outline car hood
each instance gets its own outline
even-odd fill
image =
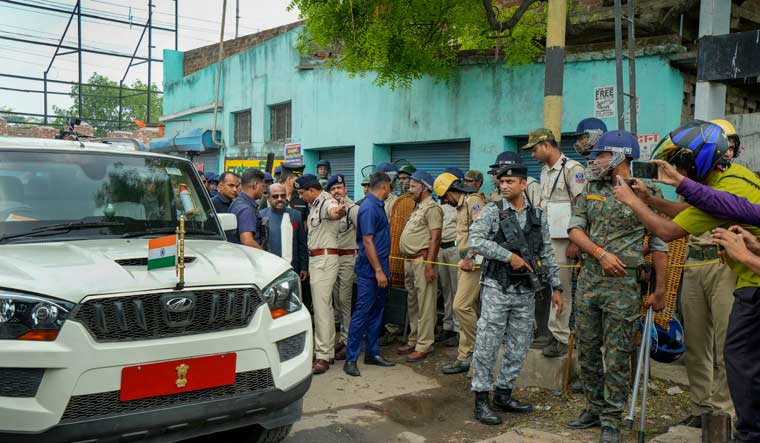
[[[89,295],[172,289],[178,282],[174,267],[148,271],[145,264],[134,266],[123,266],[115,260],[146,259],[148,252],[148,239],[110,239],[3,245],[0,249],[0,287],[46,295],[77,303]],[[185,287],[245,284],[254,284],[262,289],[290,268],[289,262],[269,253],[252,248],[222,241],[202,240],[185,240],[185,257],[194,257],[193,261],[185,265]]]

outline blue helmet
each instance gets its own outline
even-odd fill
[[[614,130],[605,133],[601,136],[594,147],[590,152],[592,158],[596,158],[599,153],[603,152],[622,153],[625,158],[634,159],[639,159],[640,147],[637,138],[629,132],[620,130]]]
[[[398,172],[398,168],[395,164],[388,162],[383,162],[378,164],[375,168],[375,172],[383,172],[387,174],[393,180],[395,179]]]
[[[457,177],[458,180],[463,180],[464,178],[464,174],[460,169],[452,167],[449,167],[444,170],[445,173],[449,173]]]
[[[608,130],[605,124],[602,120],[595,118],[587,118],[580,121],[577,127],[576,132],[576,136],[580,136],[587,133],[597,132],[601,135],[608,131]]]
[[[411,179],[420,183],[424,185],[432,192],[434,185],[434,181],[432,177],[429,173],[420,170],[416,170],[414,174],[412,174]]]
[[[683,329],[680,323],[677,319],[673,318],[668,324],[667,330],[654,322],[650,330],[652,337],[650,351],[650,356],[656,361],[663,363],[670,363],[681,357],[685,351],[685,345],[683,341],[684,334]],[[643,321],[640,325],[640,331],[643,331],[644,326]]]
[[[695,120],[673,131],[657,145],[652,154],[653,159],[663,160],[673,164],[677,167],[686,170],[690,179],[700,182],[714,169],[722,164],[728,167],[728,161],[725,156],[729,148],[727,135],[720,126],[714,123]]]
[[[321,166],[325,166],[329,168],[331,166],[329,161],[324,159],[317,161],[317,167]]]

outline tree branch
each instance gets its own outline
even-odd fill
[[[544,0],[523,0],[518,8],[513,15],[507,20],[501,22],[496,18],[495,9],[493,4],[493,0],[483,0],[483,4],[489,24],[492,30],[501,31],[499,32],[513,28],[519,22],[523,15],[527,12],[531,5]]]

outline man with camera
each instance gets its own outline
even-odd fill
[[[758,331],[760,323],[760,276],[745,263],[729,255],[725,263],[738,275],[732,308],[727,325],[724,352],[727,380],[730,394],[735,407],[737,418],[735,438],[737,442],[760,442],[760,384],[756,382],[760,377],[760,335]],[[687,176],[691,181],[744,198],[751,203],[760,204],[760,178],[746,167],[731,162],[726,156],[730,148],[728,135],[719,124],[701,121],[692,121],[670,133],[653,151],[652,158],[672,164],[681,174]],[[689,235],[700,235],[709,231],[726,234],[718,229],[732,228],[734,221],[719,218],[714,214],[692,206],[685,208],[669,219],[658,215],[627,186],[618,186],[614,193],[617,199],[628,206],[650,231],[667,242]],[[751,236],[760,237],[760,227],[746,225],[742,226]]]
[[[530,347],[533,333],[535,292],[543,290],[542,282],[548,282],[552,289],[552,300],[559,314],[563,309],[562,288],[545,214],[527,202],[524,195],[527,184],[527,168],[521,165],[506,165],[497,172],[502,199],[485,206],[470,228],[470,249],[483,257],[481,288],[481,316],[477,323],[477,332],[472,362],[473,370],[472,389],[475,394],[475,419],[486,425],[497,425],[502,421],[491,406],[490,393],[493,388],[493,370],[499,345],[503,340],[505,349],[493,400],[493,407],[500,411],[523,413],[532,412],[532,406],[512,398],[512,391]]]
[[[628,396],[631,376],[630,355],[634,347],[634,335],[641,316],[640,278],[645,261],[644,256],[646,229],[631,211],[615,199],[613,193],[613,181],[630,179],[629,162],[639,157],[638,140],[626,131],[610,131],[601,136],[590,154],[592,159],[585,172],[588,185],[576,203],[568,229],[570,240],[582,250],[583,265],[579,274],[576,297],[576,325],[580,357],[581,375],[588,408],[576,419],[568,423],[568,427],[579,429],[602,426],[601,443],[617,443],[621,441],[619,429],[622,411]],[[667,258],[668,246],[661,240],[649,234],[648,250],[652,252],[656,278],[656,287],[644,304],[658,310],[663,310],[667,276]]]

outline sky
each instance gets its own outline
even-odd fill
[[[73,10],[77,0],[0,0],[0,74],[41,77],[55,51],[55,47],[11,41],[5,37],[57,44],[67,24],[68,14],[30,8],[19,3],[37,5],[69,11]],[[184,51],[218,42],[221,25],[223,0],[179,0],[179,50]],[[141,26],[106,22],[93,18],[82,17],[82,47],[132,55],[143,30]],[[239,0],[239,35],[243,36],[299,20],[297,11],[287,11],[290,0]],[[112,17],[142,25],[147,21],[149,0],[82,0],[82,13],[104,17]],[[43,90],[42,82],[17,79],[0,76],[0,107],[11,107],[15,112],[43,113],[43,94],[2,90],[8,88]],[[118,82],[124,75],[130,59],[83,53],[83,83],[96,71]],[[76,53],[57,56],[47,78],[69,81],[78,81],[78,59]],[[153,25],[174,29],[175,0],[151,0],[153,4]],[[153,57],[161,59],[163,49],[175,49],[175,38],[172,32],[153,30]],[[225,22],[225,40],[235,38],[235,18],[236,0],[227,0],[227,12]],[[147,83],[147,63],[129,68],[125,83],[131,83],[137,79]],[[52,113],[53,106],[70,107],[71,99],[64,95],[48,95],[48,113]],[[163,72],[161,63],[152,63],[151,81],[161,89]],[[77,46],[76,16],[65,37],[64,45]],[[69,92],[70,85],[49,83],[48,91]],[[147,34],[136,52],[138,56],[148,57]]]

